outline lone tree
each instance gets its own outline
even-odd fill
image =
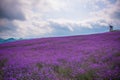
[[[109,30],[110,32],[113,31],[113,26],[111,25],[109,25]]]

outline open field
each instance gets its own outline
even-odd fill
[[[28,40],[24,40],[8,43],[0,44],[0,80],[120,80],[120,31],[116,31],[118,32],[110,32],[98,34],[86,35],[75,36],[65,37],[48,38],[36,39]]]

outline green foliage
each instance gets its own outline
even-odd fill
[[[32,72],[31,79],[36,80],[40,80],[40,77],[37,72]]]
[[[0,62],[0,80],[3,80],[4,74],[4,70],[2,69],[5,65],[7,61],[7,59],[5,58],[3,59],[1,59]]]
[[[43,67],[42,63],[37,63],[36,66],[37,66],[39,70],[43,68]]]
[[[0,67],[4,67],[7,61],[7,59],[5,58],[3,59],[1,59],[0,62]]]
[[[4,74],[4,70],[0,69],[0,80],[3,80]]]
[[[78,74],[72,79],[75,80],[93,80],[94,75],[94,71],[90,71],[92,70],[88,71],[82,74]]]
[[[116,57],[120,57],[120,52],[118,52],[113,55]]]
[[[59,75],[65,77],[70,77],[72,70],[70,68],[66,68],[61,66],[54,66],[54,71]]]

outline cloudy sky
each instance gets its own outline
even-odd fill
[[[12,38],[10,37],[17,38],[34,38],[43,37],[62,36],[79,35],[86,34],[90,34],[104,32],[108,31],[109,27],[108,28],[108,24],[112,24],[113,25],[115,29],[120,29],[120,0],[0,0],[0,38]]]

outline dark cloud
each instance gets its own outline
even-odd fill
[[[120,10],[116,11],[112,14],[112,18],[119,19],[120,21],[120,11],[118,11]]]
[[[112,2],[112,4],[117,2],[117,0],[108,0],[111,4]]]
[[[2,32],[9,31],[13,31],[17,28],[13,27],[13,25],[9,26],[0,26],[0,34]]]
[[[11,21],[7,20],[0,20],[0,33],[6,33],[8,31],[12,31],[12,32],[16,31],[17,28]]]
[[[117,0],[116,2],[116,6],[114,11],[112,12],[111,16],[112,18],[120,20],[120,0]]]
[[[0,18],[3,19],[13,20],[16,19],[21,20],[25,20],[25,17],[21,9],[21,5],[22,6],[20,2],[18,1],[20,0],[0,0]]]

